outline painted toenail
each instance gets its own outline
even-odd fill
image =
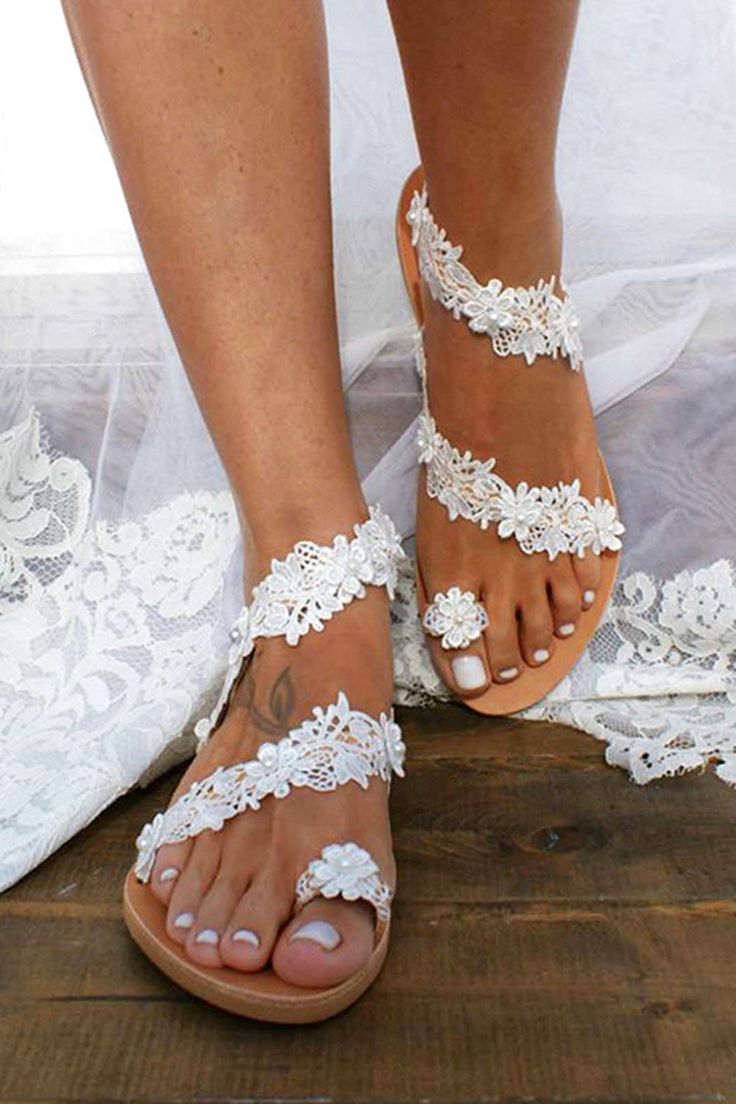
[[[567,623],[560,626],[557,631],[562,636],[566,637],[572,635],[575,631],[575,624],[571,623]]]
[[[174,927],[180,929],[190,929],[194,922],[194,914],[186,911],[185,913],[179,914],[174,921]]]
[[[241,942],[246,943],[255,948],[260,947],[260,940],[256,933],[247,929],[239,929],[232,934],[231,939],[234,942]]]
[[[219,935],[214,929],[204,929],[195,936],[195,944],[203,944],[215,946],[219,945]]]
[[[159,881],[162,883],[166,883],[175,879],[179,874],[179,869],[172,867],[163,869],[159,876]]]
[[[518,674],[518,667],[511,667],[506,669],[499,671],[499,678],[506,680],[514,679]]]
[[[477,656],[461,656],[453,659],[451,663],[454,677],[459,687],[463,689],[476,689],[486,685],[487,677],[482,660]]]
[[[595,590],[586,590],[583,594],[583,599],[586,604],[592,604],[595,599]]]
[[[550,655],[549,651],[546,649],[537,649],[533,654],[533,658],[535,662],[540,664],[545,662],[549,659]]]
[[[332,925],[323,921],[312,921],[297,929],[291,936],[289,942],[300,940],[308,940],[316,943],[327,950],[334,950],[342,941],[340,934]]]

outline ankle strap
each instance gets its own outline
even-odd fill
[[[365,597],[367,586],[385,586],[391,599],[394,595],[399,560],[404,557],[400,536],[390,517],[377,505],[370,507],[368,521],[354,525],[354,538],[337,535],[330,546],[321,546],[307,540],[298,542],[284,560],[272,560],[270,573],[252,589],[251,603],[243,606],[232,629],[227,672],[218,700],[209,716],[198,721],[194,729],[199,749],[217,727],[243,663],[253,651],[258,638],[282,637],[293,647],[310,630],[322,631],[326,623],[355,599]]]
[[[482,286],[460,261],[464,247],[454,245],[448,240],[445,230],[439,229],[429,210],[426,185],[421,192],[414,192],[406,218],[412,229],[412,243],[417,252],[419,268],[433,298],[453,314],[454,319],[465,318],[472,332],[488,335],[496,356],[521,355],[530,366],[538,356],[565,357],[575,372],[582,366],[582,347],[578,322],[571,300],[563,290],[562,298],[555,293],[556,276],[547,281],[540,279],[536,286],[525,288],[505,287],[499,279],[492,279]]]

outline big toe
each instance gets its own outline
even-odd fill
[[[370,958],[374,942],[374,910],[364,903],[320,899],[311,902],[283,929],[272,955],[272,968],[283,980],[298,986],[319,988],[336,985],[355,974]]]

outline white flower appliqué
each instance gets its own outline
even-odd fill
[[[462,247],[449,243],[445,231],[438,228],[428,206],[427,193],[425,188],[421,193],[415,191],[406,217],[412,231],[412,243],[417,251],[420,271],[434,299],[451,312],[456,320],[464,318],[473,332],[488,335],[495,354],[501,357],[522,355],[530,366],[538,356],[565,357],[574,371],[582,366],[582,347],[578,322],[570,298],[556,295],[554,274],[548,282],[540,280],[536,286],[525,288],[504,287],[495,277],[482,286],[461,261]]]
[[[328,898],[341,897],[348,901],[365,900],[374,906],[378,921],[376,935],[377,940],[390,916],[390,908],[393,892],[380,876],[379,868],[369,853],[353,842],[333,844],[323,848],[320,858],[313,860],[297,881],[296,892],[296,906],[297,912],[317,896]]]
[[[621,537],[625,530],[612,503],[599,497],[592,501],[581,495],[579,480],[553,487],[531,487],[523,481],[513,488],[496,473],[496,459],[477,460],[468,452],[461,453],[440,434],[425,403],[418,422],[419,455],[426,468],[426,493],[446,507],[450,521],[460,517],[478,524],[483,531],[494,523],[501,539],[514,538],[525,554],[544,552],[550,561],[565,553],[582,557],[589,548],[596,556],[607,550],[618,551],[622,546]]]
[[[257,810],[265,797],[286,798],[294,787],[306,787],[321,792],[329,792],[351,781],[366,789],[372,776],[389,783],[392,773],[402,776],[405,750],[399,726],[385,713],[375,719],[363,712],[351,709],[347,697],[341,691],[336,701],[325,709],[315,707],[312,717],[290,732],[277,743],[263,743],[253,760],[227,767],[219,767],[210,775],[194,783],[187,792],[143,829],[137,840],[138,856],[135,869],[139,880],[149,880],[157,851],[161,846],[193,838],[205,829],[219,830],[227,820],[248,809]]]
[[[470,643],[479,638],[489,623],[486,611],[471,591],[462,592],[459,587],[453,586],[446,593],[438,592],[424,613],[423,624],[429,635],[441,638],[441,646],[445,649],[462,649],[468,647]]]

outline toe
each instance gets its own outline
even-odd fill
[[[443,679],[456,696],[467,698],[477,695],[487,687],[490,681],[488,662],[484,643],[482,639],[461,650],[444,650],[439,647],[440,655],[435,661]]]
[[[551,566],[548,583],[549,599],[551,605],[555,635],[562,640],[568,638],[575,634],[581,612],[581,595],[579,586],[569,557],[562,557]]]
[[[150,884],[151,892],[163,905],[167,906],[169,902],[178,878],[186,866],[192,847],[191,840],[180,844],[165,846],[158,851],[151,876]]]
[[[280,929],[289,918],[293,904],[293,885],[289,886],[282,879],[264,872],[257,876],[237,903],[231,914],[220,944],[220,954],[223,962],[229,967],[246,972],[254,972],[264,968],[270,957]]]
[[[494,601],[492,595],[485,598],[489,619],[489,624],[484,634],[489,662],[494,682],[502,684],[510,682],[517,678],[521,672],[523,661],[519,645],[519,628],[514,605],[508,602]]]
[[[204,965],[216,967],[224,965],[220,947],[225,933],[228,929],[230,919],[243,896],[249,880],[248,875],[237,870],[225,870],[221,862],[218,873],[204,897],[196,914],[195,920],[187,935],[186,948],[187,954],[192,960]]]
[[[583,557],[573,557],[572,566],[580,590],[583,609],[589,608],[595,600],[596,594],[600,585],[601,573],[601,565],[600,558],[588,549]]]
[[[521,608],[519,623],[519,639],[521,650],[525,663],[531,667],[539,667],[548,661],[554,649],[554,623],[546,590],[540,588],[535,594],[528,597]]]
[[[318,898],[311,902],[285,927],[278,940],[272,956],[273,969],[285,981],[304,987],[324,987],[338,984],[353,975],[368,961],[374,945],[375,915],[371,907],[362,903]]]
[[[178,943],[185,944],[192,929],[201,903],[216,875],[219,863],[220,845],[215,833],[207,830],[194,840],[189,858],[183,870],[174,883],[174,888],[170,897],[167,914],[167,932],[171,939]]]

